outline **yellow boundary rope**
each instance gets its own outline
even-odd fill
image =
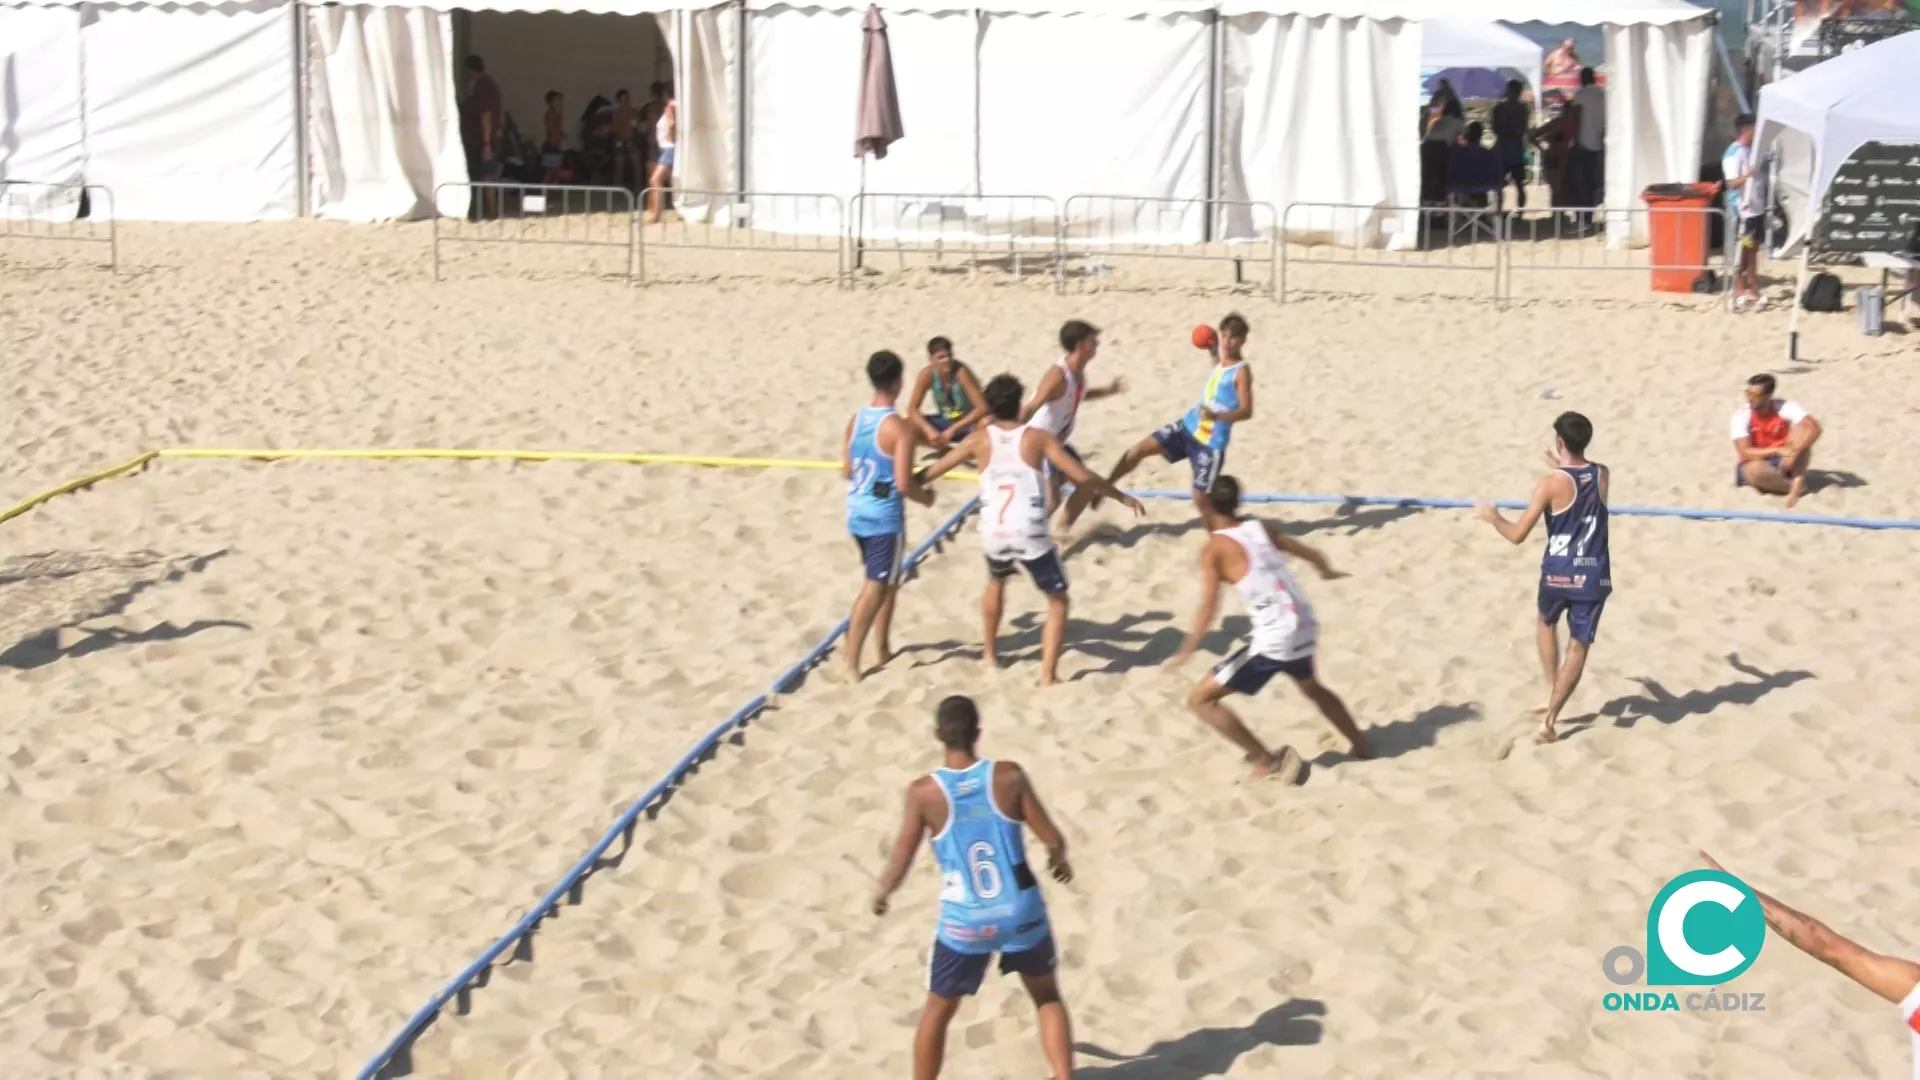
[[[384,450],[370,449],[329,449],[297,450],[234,448],[178,448],[146,452],[115,467],[80,478],[24,500],[0,515],[1,525],[57,497],[138,470],[157,458],[195,459],[286,460],[437,460],[611,463],[636,465],[667,464],[705,467],[837,471],[842,466],[838,461],[640,453],[480,449],[409,448]],[[977,474],[957,470],[947,475],[962,479],[977,478]]]
[[[0,515],[0,523],[5,523],[59,496],[81,490],[101,482],[142,468],[159,455],[155,452],[147,452],[112,468],[77,479],[22,501]]]

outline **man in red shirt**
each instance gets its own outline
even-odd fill
[[[1747,404],[1734,412],[1730,430],[1737,456],[1735,486],[1749,486],[1765,494],[1786,495],[1785,507],[1793,508],[1805,492],[1811,448],[1823,433],[1819,422],[1797,403],[1775,396],[1776,382],[1772,375],[1758,374],[1749,379],[1746,388]]]
[[[470,54],[465,61],[469,82],[469,93],[461,104],[462,137],[466,153],[470,181],[477,183],[497,183],[502,177],[503,167],[498,156],[504,134],[504,112],[501,91],[485,68],[482,58]],[[499,188],[485,187],[480,189],[480,210],[486,219],[498,217]]]

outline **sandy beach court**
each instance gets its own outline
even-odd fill
[[[1616,586],[1563,746],[1531,746],[1524,711],[1541,697],[1531,634],[1540,538],[1517,550],[1461,511],[1287,506],[1273,514],[1354,577],[1303,583],[1324,620],[1322,669],[1386,756],[1347,763],[1299,695],[1278,684],[1240,710],[1256,731],[1317,761],[1304,788],[1238,787],[1239,758],[1181,707],[1190,679],[1163,669],[1193,615],[1200,534],[1186,505],[1156,501],[1139,524],[1106,509],[1069,557],[1075,606],[1061,688],[1036,690],[1039,598],[1022,580],[1011,588],[1004,673],[976,664],[981,561],[971,527],[902,592],[895,663],[857,687],[817,673],[690,782],[637,837],[637,852],[540,931],[533,964],[512,964],[414,1049],[421,1076],[899,1077],[920,1002],[937,886],[924,855],[884,921],[864,910],[909,779],[937,763],[931,710],[949,692],[979,697],[989,753],[1025,762],[1074,844],[1077,882],[1048,889],[1085,1076],[1905,1076],[1911,1065],[1895,1012],[1775,938],[1735,989],[1768,993],[1765,1015],[1619,1015],[1602,1009],[1604,952],[1641,941],[1651,896],[1706,846],[1746,879],[1875,948],[1920,955],[1905,918],[1920,890],[1913,614],[1920,535],[1618,517],[1612,525]],[[0,884],[15,961],[0,968],[0,1039],[23,1049],[18,1075],[343,1075],[359,1068],[427,997],[512,923],[677,756],[843,618],[857,579],[834,475],[622,466],[165,461],[0,526],[0,813],[11,857]],[[1523,498],[1559,410],[1592,416],[1616,504],[1779,509],[1732,482],[1726,423],[1748,375],[1766,370],[1825,424],[1805,513],[1920,518],[1912,336],[1858,337],[1850,316],[1805,318],[1800,365],[1780,360],[1786,313],[1733,317],[1679,303],[1490,305],[1379,294],[1271,302],[1209,290],[1133,292],[1123,274],[1079,295],[926,274],[848,291],[734,277],[640,289],[598,280],[481,278],[430,283],[424,229],[289,225],[123,228],[128,274],[0,269],[0,344],[18,405],[0,418],[0,504],[159,446],[484,446],[832,458],[872,349],[893,347],[917,370],[926,338],[944,333],[978,373],[1039,377],[1066,317],[1105,329],[1094,380],[1126,376],[1126,394],[1085,406],[1076,442],[1097,467],[1189,406],[1205,371],[1187,330],[1237,309],[1250,319],[1259,411],[1236,435],[1227,466],[1252,491]],[[1025,998],[993,977],[955,1025],[948,1075],[981,1080],[1042,1071]],[[909,526],[916,539],[973,493],[954,481]],[[1138,486],[1180,488],[1185,468],[1147,464]],[[1245,624],[1231,598],[1211,655]]]

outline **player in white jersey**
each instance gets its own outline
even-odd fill
[[[1795,947],[1841,972],[1864,988],[1887,1001],[1898,1004],[1911,1041],[1914,1079],[1920,1080],[1920,963],[1874,952],[1837,933],[1823,923],[1754,888],[1768,927]],[[1703,850],[1699,854],[1711,869],[1730,873]]]
[[[1343,578],[1318,551],[1285,535],[1276,526],[1239,515],[1240,485],[1233,476],[1219,476],[1199,506],[1210,534],[1201,554],[1202,596],[1195,624],[1172,663],[1179,665],[1189,659],[1214,621],[1221,582],[1233,584],[1246,605],[1251,623],[1250,637],[1197,684],[1188,695],[1188,703],[1196,715],[1244,750],[1255,766],[1252,780],[1274,776],[1296,783],[1304,779],[1305,765],[1290,746],[1271,753],[1222,702],[1230,694],[1257,694],[1275,674],[1287,674],[1351,745],[1354,758],[1371,758],[1370,749],[1341,699],[1316,680],[1314,666],[1318,627],[1312,609],[1289,571],[1282,552],[1312,564],[1324,579]]]
[[[973,462],[980,471],[981,535],[990,576],[983,599],[983,660],[990,669],[998,668],[997,635],[1003,612],[1005,583],[1020,564],[1049,601],[1043,633],[1041,686],[1055,683],[1068,618],[1068,584],[1060,553],[1048,527],[1049,502],[1042,470],[1048,467],[1084,488],[1123,503],[1143,515],[1142,505],[1087,470],[1053,434],[1036,423],[1023,423],[1020,416],[1023,389],[1018,379],[1005,373],[989,381],[983,392],[990,420],[916,477],[917,484],[926,485],[961,464]]]
[[[1076,462],[1084,461],[1072,442],[1081,403],[1123,392],[1126,385],[1123,377],[1101,387],[1090,387],[1086,377],[1087,369],[1097,352],[1099,331],[1084,320],[1072,320],[1063,324],[1058,338],[1065,356],[1039,378],[1032,398],[1020,412],[1019,421],[1028,422],[1052,435]],[[1061,504],[1059,496],[1064,477],[1059,469],[1048,469],[1048,513],[1057,510]],[[1075,502],[1083,502],[1082,497],[1076,496]]]

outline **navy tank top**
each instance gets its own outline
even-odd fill
[[[1547,545],[1541,565],[1541,590],[1575,600],[1598,600],[1611,593],[1611,578],[1607,507],[1599,486],[1603,467],[1590,463],[1579,467],[1561,468],[1575,483],[1575,498],[1565,510],[1555,514],[1550,505],[1546,513]]]

